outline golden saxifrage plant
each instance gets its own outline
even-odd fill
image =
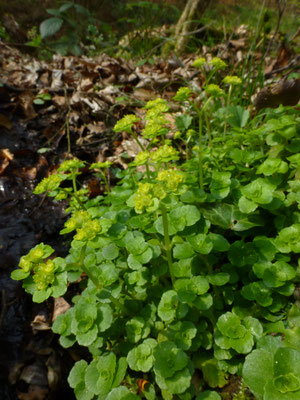
[[[219,389],[225,386],[232,375],[240,375],[258,400],[297,400],[300,395],[300,309],[292,296],[299,281],[300,189],[300,118],[292,108],[269,109],[251,119],[248,111],[234,104],[235,85],[242,84],[238,77],[227,77],[219,87],[214,79],[222,63],[215,61],[209,82],[202,93],[202,107],[198,106],[197,94],[189,88],[180,88],[174,99],[181,105],[182,112],[175,116],[178,131],[169,140],[168,103],[161,98],[147,103],[144,129],[137,133],[135,115],[127,115],[115,125],[115,132],[125,131],[133,135],[140,147],[140,152],[125,171],[111,169],[120,180],[115,187],[108,187],[105,195],[90,199],[85,189],[79,188],[77,178],[86,162],[75,159],[64,161],[56,172],[38,184],[35,194],[46,193],[56,201],[69,200],[69,217],[61,234],[71,239],[67,257],[50,257],[54,250],[49,245],[39,244],[20,260],[19,268],[12,273],[13,279],[23,280],[23,286],[36,302],[64,295],[69,285],[78,280],[84,272],[83,289],[73,299],[73,306],[55,319],[52,330],[60,336],[60,344],[67,349],[76,343],[89,349],[90,358],[76,362],[70,373],[68,380],[78,400],[183,399],[222,399]],[[105,179],[105,169],[113,167],[107,162],[91,164],[90,168]],[[247,398],[246,392],[235,397]]]

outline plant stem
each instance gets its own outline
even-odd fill
[[[164,237],[165,247],[170,276],[171,277],[172,285],[174,285],[175,279],[173,272],[173,268],[171,250],[171,245],[168,228],[168,222],[167,213],[165,208],[162,204],[161,206],[162,218],[163,223]]]
[[[67,95],[67,91],[65,87],[64,89],[64,94],[66,102],[68,107],[68,111],[66,117],[65,124],[66,124],[67,142],[67,148],[68,154],[71,154],[71,145],[70,132],[69,121],[69,117],[71,112],[71,108],[69,100]]]
[[[101,169],[100,172],[103,178],[105,184],[106,190],[108,194],[110,193],[110,189],[107,178],[106,177],[106,173],[107,169],[103,171]]]
[[[77,196],[77,192],[76,177],[74,173],[73,172],[72,176],[73,192],[74,190],[75,197]]]
[[[199,185],[202,190],[203,186],[203,159],[202,140],[202,112],[200,111],[198,112],[199,122],[199,133],[198,140],[199,138],[198,149],[198,161],[199,179]]]
[[[135,133],[131,130],[131,132],[130,132],[138,145],[141,149],[143,151],[145,151],[145,148],[140,141]],[[148,160],[145,165],[146,167],[146,171],[148,179],[150,179],[150,172]]]
[[[232,91],[232,85],[230,85],[229,88],[226,105],[225,122],[223,135],[225,139],[227,128],[227,124],[228,114],[230,99]]]
[[[208,116],[206,112],[203,114],[205,115],[205,119],[207,130],[208,138],[209,146],[211,147],[212,145],[211,132],[209,124]]]
[[[66,119],[66,124],[67,140],[67,150],[68,154],[71,154],[71,142],[70,137],[69,120],[69,114],[68,112]]]
[[[206,108],[210,102],[211,98],[208,98],[206,102],[204,104],[201,110],[196,106],[194,106],[195,109],[198,114],[199,122],[199,131],[198,142],[199,140],[198,149],[198,160],[199,180],[199,185],[202,190],[203,188],[203,157],[202,136],[202,130],[203,126],[202,121],[202,117],[203,113],[206,113]]]
[[[145,148],[144,147],[138,138],[136,134],[132,131],[131,132],[131,133],[133,137],[137,143],[139,147],[140,147],[142,151],[145,151]]]

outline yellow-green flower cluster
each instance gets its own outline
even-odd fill
[[[212,84],[210,84],[205,87],[205,92],[210,95],[214,97],[218,97],[224,95],[224,91],[218,85]]]
[[[33,264],[29,255],[27,255],[22,257],[19,263],[19,267],[25,272],[29,272],[33,268]]]
[[[197,68],[200,69],[205,63],[206,65],[206,59],[203,57],[201,57],[197,59],[192,63],[192,66]]]
[[[77,229],[77,232],[75,236],[74,234],[74,239],[80,241],[86,241],[94,239],[102,230],[102,228],[99,221],[97,220],[90,220],[84,223],[83,223],[82,227]]]
[[[145,210],[149,212],[154,211],[159,207],[159,201],[163,199],[167,196],[168,192],[177,192],[180,184],[183,180],[183,177],[181,173],[175,170],[163,170],[158,173],[157,179],[158,183],[139,183],[138,189],[134,195],[133,198],[136,213],[140,213]]]
[[[151,153],[151,158],[153,162],[160,163],[172,161],[180,159],[179,158],[179,152],[174,148],[165,144],[157,149],[157,150]]]
[[[236,85],[240,85],[242,82],[242,80],[237,76],[228,76],[230,75],[226,76],[223,80],[224,83],[227,84],[234,86]]]
[[[96,235],[102,231],[101,223],[97,220],[92,220],[91,217],[87,211],[81,211],[83,210],[74,212],[70,219],[65,223],[65,227],[60,233],[62,234],[71,232],[76,230],[76,234],[74,236],[74,240],[85,241],[91,240],[96,237]]]
[[[58,188],[63,179],[62,175],[58,174],[53,174],[46,178],[45,178],[35,187],[34,194],[40,194],[46,192],[52,192]]]
[[[21,259],[19,263],[19,267],[25,272],[27,272],[31,271],[34,266],[34,264],[39,263],[44,261],[42,260],[48,257],[52,254],[54,250],[49,246],[42,243],[39,244],[32,249],[31,249],[29,253],[21,257]]]
[[[166,101],[164,99],[158,98],[157,99],[149,101],[148,101],[144,107],[144,109],[149,110],[154,109],[158,112],[163,113],[167,112],[169,108]]]
[[[192,92],[190,88],[186,87],[180,87],[177,92],[173,99],[177,101],[188,101],[190,96],[191,96]]]
[[[147,183],[139,183],[139,186],[137,191],[134,196],[135,209],[137,213],[140,213],[144,211],[144,209],[150,208],[153,204],[154,201],[153,198],[152,192],[153,184]]]
[[[46,290],[48,286],[54,282],[55,276],[55,266],[52,260],[48,259],[45,263],[40,263],[36,265],[35,264],[33,279],[36,284],[36,288],[41,291]]]
[[[82,227],[86,222],[90,221],[90,216],[88,212],[86,211],[81,211],[83,210],[79,211],[74,212],[74,213],[69,220],[67,220],[65,224],[65,228],[60,232],[62,233],[68,233],[76,229],[78,229]]]
[[[128,114],[130,115],[125,115],[122,119],[117,122],[113,129],[116,132],[120,132],[125,131],[129,133],[131,133],[131,130],[134,124],[135,123],[141,120],[133,114]]]
[[[156,138],[158,136],[165,135],[168,131],[169,130],[165,126],[167,122],[165,118],[161,115],[157,115],[156,117],[152,119],[152,118],[148,121],[145,127],[141,133],[145,138],[150,139]]]
[[[45,245],[41,243],[32,249],[31,249],[29,253],[21,258],[19,266],[27,276],[33,275],[33,279],[36,284],[37,290],[45,290],[48,286],[54,282],[55,274],[56,267],[53,261],[49,259],[45,261],[54,251],[51,246]]]
[[[211,59],[208,64],[212,66],[215,70],[221,70],[226,68],[227,66],[227,65],[223,60],[218,57],[215,57]]]
[[[172,192],[176,192],[178,189],[179,184],[183,181],[183,177],[181,173],[175,170],[163,170],[158,173],[158,175],[157,180],[162,182],[165,184],[166,188]]]
[[[90,167],[88,168],[91,169],[105,169],[109,168],[112,164],[112,162],[108,161],[104,161],[106,162],[100,162],[92,163]]]
[[[150,157],[150,153],[147,151],[140,151],[135,158],[134,163],[133,161],[132,165],[137,165],[135,166],[141,165],[145,165],[149,159]]]
[[[67,160],[62,163],[58,169],[58,171],[68,171],[73,172],[85,166],[85,163],[76,158],[68,160]]]
[[[152,189],[153,195],[154,197],[159,199],[160,200],[161,200],[166,197],[167,193],[163,185],[159,183],[155,184],[154,184]]]

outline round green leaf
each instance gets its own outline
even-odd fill
[[[49,18],[43,21],[40,26],[40,32],[42,39],[46,38],[47,37],[52,36],[59,31],[63,24],[63,19],[56,17],[51,17],[53,18]]]
[[[130,392],[128,388],[124,386],[120,386],[111,390],[109,394],[107,395],[106,400],[140,400],[140,397]]]
[[[165,292],[164,292],[161,298],[160,302],[158,306],[158,316],[164,321],[169,321],[173,320],[176,314],[176,310],[178,306],[178,298],[177,294],[174,290],[170,290]]]
[[[116,367],[116,356],[111,352],[104,354],[97,359],[93,360],[86,370],[85,377],[85,382],[87,389],[97,395],[105,396],[109,393],[111,389]]]
[[[145,339],[144,342],[130,350],[127,356],[127,361],[130,368],[136,371],[148,372],[152,368],[154,361],[153,350],[158,343],[153,339]]]
[[[17,269],[13,271],[12,270],[11,277],[12,279],[17,280],[21,280],[25,279],[30,275],[30,271],[27,271],[27,272],[21,269]]]
[[[110,243],[109,245],[103,248],[102,253],[105,259],[110,260],[112,260],[118,257],[119,253],[119,249],[118,248],[114,243]]]
[[[155,358],[154,367],[154,371],[164,378],[169,378],[173,376],[177,371],[180,371],[186,367],[188,363],[189,359],[185,352],[181,349],[177,347],[174,343],[169,341],[158,343],[154,350],[154,360]]]
[[[209,236],[204,234],[198,234],[194,236],[188,236],[187,239],[195,251],[201,254],[209,254],[210,252],[213,248],[213,244]]]
[[[113,321],[113,312],[109,304],[99,304],[97,310],[97,318],[96,323],[98,327],[99,332],[103,332],[105,331],[112,325]]]
[[[240,338],[244,336],[246,331],[245,327],[243,326],[242,326],[240,318],[236,315],[230,312],[228,312],[220,316],[217,322],[217,326],[221,333],[226,336],[232,338]]]
[[[251,213],[256,210],[256,208],[259,206],[254,202],[252,201],[247,199],[246,197],[242,196],[239,200],[238,205],[241,212],[247,214]]]
[[[219,394],[217,392],[213,391],[205,391],[201,393],[196,397],[196,400],[221,400],[221,398]]]
[[[217,286],[221,286],[224,285],[229,282],[230,278],[230,276],[229,274],[224,272],[219,272],[221,273],[210,274],[212,275],[207,275],[207,278],[210,284]]]
[[[184,259],[192,257],[194,255],[194,251],[192,246],[188,243],[185,243],[181,244],[176,244],[173,249],[173,254],[174,258],[179,259]]]
[[[264,399],[264,389],[267,382],[273,378],[273,358],[271,354],[263,349],[255,350],[246,356],[245,362],[243,366],[242,375],[244,380],[246,384],[250,389],[253,394],[259,399]]]
[[[265,179],[261,178],[258,178],[242,188],[241,191],[244,196],[248,199],[253,201],[254,203],[263,204],[268,204],[272,201],[273,197],[273,193],[276,188],[276,186],[272,184]]]
[[[213,250],[216,251],[221,252],[228,251],[228,250],[230,246],[229,242],[221,235],[213,233],[209,233],[208,236],[211,241],[213,245]]]
[[[71,370],[68,378],[68,382],[71,387],[71,388],[75,388],[79,383],[84,381],[84,378],[86,370],[88,365],[86,361],[85,360],[81,360],[77,362],[76,362],[72,369]]]

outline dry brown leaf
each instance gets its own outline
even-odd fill
[[[47,380],[46,371],[42,369],[40,364],[36,363],[37,364],[32,364],[25,367],[22,371],[20,378],[20,380],[22,380],[29,384],[37,385],[42,386],[47,386],[48,382]]]
[[[36,178],[37,174],[37,168],[35,167],[24,167],[18,170],[14,170],[14,174],[17,176],[21,177],[23,179],[29,180],[33,180]]]
[[[46,316],[42,314],[39,314],[35,316],[34,320],[30,324],[34,333],[36,333],[39,331],[41,331],[50,330],[51,328],[48,321],[47,320]]]
[[[32,92],[27,91],[22,92],[24,93],[20,93],[19,97],[18,97],[21,108],[27,120],[34,119],[37,115],[37,114],[34,108],[33,101],[35,97]]]
[[[95,123],[90,123],[86,125],[86,127],[92,135],[93,134],[100,134],[105,132],[107,128],[106,129],[106,125],[103,121],[99,121]]]
[[[66,98],[63,96],[56,95],[52,97],[52,103],[57,106],[60,107],[65,106],[66,104]]]
[[[52,352],[46,363],[48,370],[47,374],[48,382],[49,385],[52,390],[55,389],[57,385],[61,378],[61,366],[58,358],[55,352]]]
[[[235,50],[239,50],[245,48],[246,42],[246,38],[242,38],[234,40],[233,39],[229,41],[229,43]]]
[[[10,162],[14,157],[12,153],[7,149],[0,149],[0,175],[2,175],[5,170],[10,163]]]
[[[54,299],[54,307],[52,319],[52,322],[56,319],[58,315],[65,313],[70,307],[69,303],[62,297],[60,297]]]
[[[94,86],[93,80],[89,78],[86,78],[84,79],[80,82],[79,89],[83,91],[87,91],[93,88]]]
[[[133,92],[132,97],[138,100],[146,102],[150,101],[155,99],[156,95],[152,90],[148,90],[144,88],[137,88],[135,87]]]
[[[59,89],[63,87],[63,80],[62,82],[63,71],[59,69],[53,69],[52,74],[52,78],[51,89]]]

